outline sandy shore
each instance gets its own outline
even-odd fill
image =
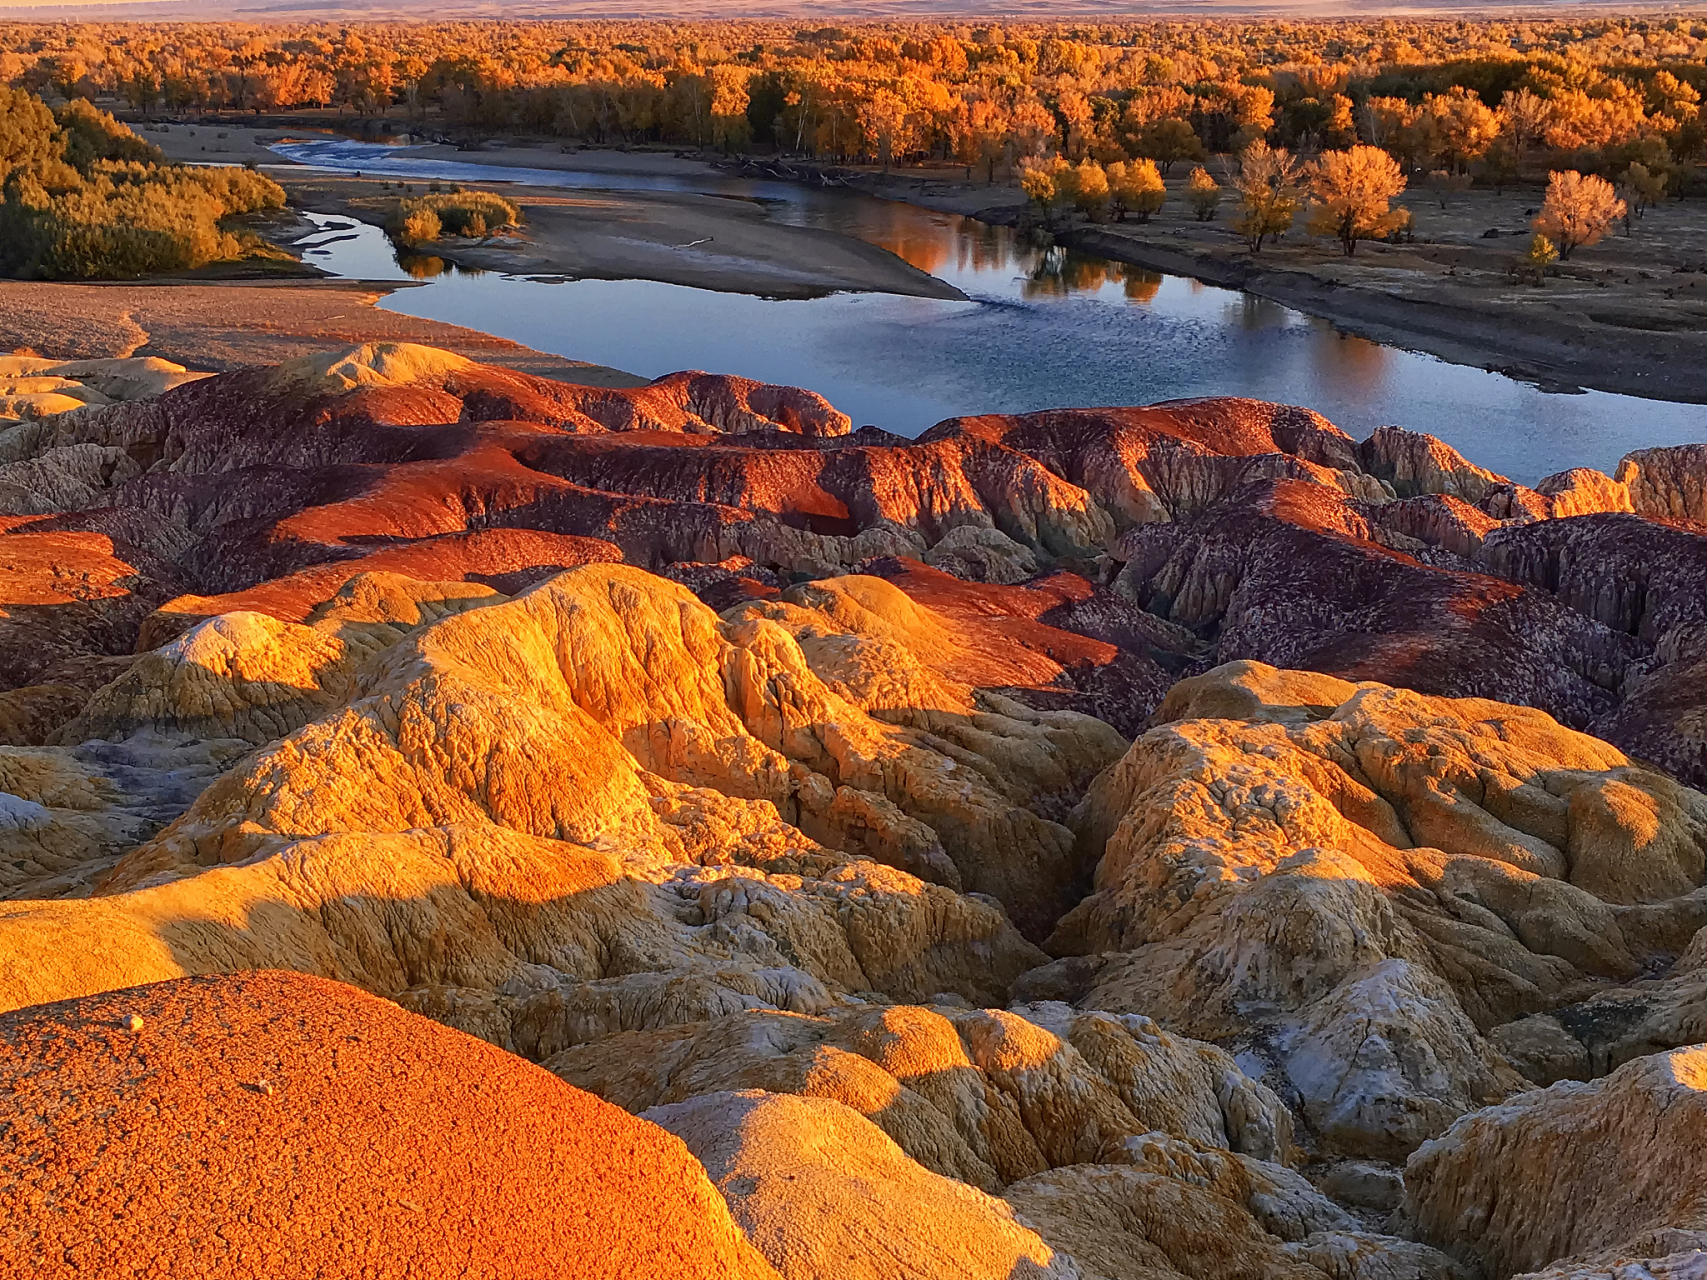
[[[405,341],[437,346],[473,358],[560,380],[598,386],[639,386],[648,381],[616,369],[569,360],[470,329],[380,310],[373,305],[388,291],[338,280],[266,283],[170,284],[65,284],[0,281],[0,351],[24,350],[69,358],[157,355],[198,370],[223,371],[376,341]]]
[[[1444,209],[1427,191],[1411,191],[1401,198],[1416,220],[1414,243],[1366,243],[1348,260],[1336,244],[1295,231],[1253,256],[1227,224],[1231,199],[1216,222],[1198,223],[1183,202],[1184,166],[1175,166],[1168,205],[1148,224],[1058,219],[1056,240],[1084,252],[1269,298],[1376,341],[1503,373],[1554,389],[1580,388],[1707,404],[1707,208],[1698,201],[1671,201],[1650,211],[1628,238],[1621,228],[1597,245],[1581,248],[1541,287],[1512,281],[1509,270],[1527,248],[1541,189],[1453,194]],[[963,182],[954,176],[861,174],[853,185],[872,194],[1011,226],[1026,217],[1024,198],[1014,188]]]
[[[132,125],[146,141],[159,148],[169,160],[187,164],[282,164],[282,157],[269,149],[271,144],[289,139],[327,138],[337,136],[328,131],[248,127],[242,124],[220,125],[174,123],[162,123]]]
[[[1215,222],[1195,222],[1181,197],[1185,165],[1168,180],[1174,196],[1150,224],[1057,219],[1056,239],[1081,251],[1266,297],[1373,340],[1500,372],[1556,389],[1579,387],[1690,402],[1707,402],[1707,208],[1699,201],[1671,201],[1649,212],[1630,237],[1620,232],[1578,252],[1543,287],[1513,282],[1509,271],[1526,247],[1540,189],[1451,195],[1444,209],[1428,191],[1403,196],[1416,221],[1414,244],[1364,244],[1350,260],[1332,243],[1296,231],[1253,257],[1227,224],[1231,200]],[[466,265],[530,274],[650,279],[791,298],[847,288],[957,298],[955,290],[877,247],[844,236],[778,225],[747,202],[668,192],[565,191],[505,185],[527,212],[526,236],[472,247],[448,242],[435,252]],[[483,148],[419,147],[411,155],[491,166],[495,175],[515,167],[685,177],[717,174],[707,162],[676,153],[489,144]],[[1026,217],[1024,198],[1012,185],[962,181],[961,169],[855,173],[851,185],[875,195],[1011,226]],[[377,220],[385,199],[377,183],[274,170],[302,206]],[[288,131],[178,126],[170,150],[188,161],[204,147],[227,147],[221,158],[273,157],[263,146]]]
[[[503,193],[523,207],[525,224],[520,234],[475,243],[446,238],[425,250],[461,265],[515,274],[600,279],[645,279],[701,288],[783,298],[817,297],[840,290],[957,299],[960,291],[878,247],[834,232],[777,224],[757,202],[684,192],[545,189],[504,182]],[[287,166],[268,146],[289,137],[316,137],[313,130],[174,124],[145,128],[144,136],[184,163],[261,163],[286,188],[294,207],[381,223],[401,191],[390,183]],[[410,148],[411,157],[510,167],[670,177],[717,177],[708,163],[663,152],[565,151],[559,148],[511,147],[464,152],[448,145]],[[410,182],[411,193],[425,192],[425,182]]]
[[[588,279],[644,279],[700,288],[783,298],[808,298],[839,291],[880,292],[935,298],[962,298],[960,291],[879,247],[833,232],[778,224],[759,203],[717,196],[661,191],[566,190],[504,183],[501,192],[521,206],[525,221],[520,233],[472,243],[448,237],[422,249],[462,265],[514,274]],[[380,180],[326,174],[306,169],[280,169],[271,174],[285,186],[293,206],[381,223],[402,191]],[[424,193],[425,183],[409,182],[410,193]],[[470,153],[451,153],[466,161]]]

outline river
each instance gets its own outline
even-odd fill
[[[830,229],[883,247],[963,291],[968,302],[846,292],[808,300],[780,300],[637,280],[552,280],[446,270],[422,287],[395,291],[380,304],[387,309],[482,330],[541,350],[651,376],[693,367],[811,388],[854,418],[910,437],[947,416],[1071,406],[1129,405],[1201,395],[1240,395],[1310,406],[1358,438],[1389,422],[1440,436],[1479,464],[1527,482],[1574,465],[1610,470],[1632,448],[1707,441],[1707,408],[1609,393],[1547,391],[1512,378],[1339,333],[1328,323],[1264,299],[1033,243],[1009,229],[853,192],[730,178],[528,169],[422,159],[394,146],[340,140],[279,145],[281,155],[318,168],[428,180],[630,190],[681,190],[762,202],[777,221]],[[371,280],[410,280],[378,229],[320,218],[324,231],[309,242],[310,260],[335,274]]]

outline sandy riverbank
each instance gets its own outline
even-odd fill
[[[958,299],[961,292],[883,249],[833,232],[777,224],[757,202],[687,192],[580,190],[505,184],[502,192],[524,208],[522,232],[477,243],[446,239],[423,250],[464,266],[515,274],[589,279],[644,279],[701,288],[783,298],[809,298],[843,290]],[[143,134],[173,159],[188,163],[260,163],[286,188],[295,207],[380,223],[401,191],[393,182],[332,174],[286,165],[270,145],[289,138],[331,136],[308,130],[233,125],[224,126],[176,124],[153,126]],[[524,168],[662,177],[716,177],[715,171],[703,161],[658,152],[572,151],[541,147],[515,147],[466,151],[443,145],[410,148],[411,158],[484,164],[495,169]],[[410,193],[424,193],[425,182],[409,182]]]
[[[381,310],[374,305],[388,290],[333,280],[267,283],[171,284],[70,284],[0,281],[0,353],[21,350],[67,358],[161,356],[197,370],[226,371],[374,341],[407,341],[437,346],[476,359],[564,381],[599,386],[639,386],[647,380],[615,369],[564,359],[471,329]]]
[[[1540,188],[1453,194],[1444,209],[1429,192],[1410,191],[1400,201],[1413,211],[1416,240],[1405,244],[1364,243],[1349,260],[1334,243],[1296,231],[1253,256],[1229,226],[1231,199],[1215,222],[1196,222],[1183,200],[1184,166],[1175,166],[1169,203],[1149,224],[1057,217],[1056,239],[1072,249],[1267,297],[1375,341],[1501,372],[1557,389],[1575,387],[1689,402],[1707,402],[1707,207],[1700,201],[1671,201],[1650,211],[1627,237],[1621,227],[1599,244],[1580,249],[1541,287],[1512,281],[1509,269],[1527,248],[1532,217],[1543,198]],[[1027,218],[1025,200],[1013,187],[961,181],[955,176],[869,173],[855,176],[853,186],[869,193],[1010,226]]]
[[[809,298],[839,291],[878,292],[937,298],[961,299],[961,292],[881,248],[845,235],[775,223],[760,204],[744,200],[682,192],[579,190],[505,184],[501,193],[521,206],[525,222],[519,233],[476,242],[445,238],[421,249],[461,265],[513,274],[591,279],[644,279],[700,288],[783,298]],[[381,223],[403,191],[390,182],[285,168],[271,172],[287,189],[293,206]],[[425,192],[424,182],[409,182],[410,194]]]
[[[1577,386],[1671,400],[1707,403],[1707,204],[1669,201],[1638,222],[1634,236],[1618,233],[1579,251],[1542,287],[1512,282],[1510,268],[1525,248],[1540,189],[1458,193],[1442,208],[1430,193],[1414,190],[1401,199],[1415,216],[1415,243],[1364,245],[1348,260],[1335,244],[1297,231],[1253,257],[1228,225],[1230,198],[1216,222],[1197,223],[1181,199],[1185,166],[1175,166],[1169,203],[1149,225],[1059,218],[1055,237],[1072,249],[1259,295],[1323,318],[1359,336],[1560,388]],[[536,274],[648,279],[793,297],[838,288],[958,297],[954,290],[881,249],[834,234],[776,225],[744,202],[665,192],[565,192],[506,186],[529,212],[529,236],[514,242],[440,251],[466,265]],[[578,150],[542,145],[412,148],[411,156],[506,168],[530,168],[684,177],[716,173],[706,161],[667,152]],[[870,194],[1011,226],[1026,217],[1024,199],[1013,185],[962,181],[959,169],[855,173],[851,185]],[[355,193],[352,179],[312,179],[282,171],[283,181],[322,208],[375,218],[357,206],[378,192]],[[235,128],[211,144],[186,136],[177,146],[237,145]]]

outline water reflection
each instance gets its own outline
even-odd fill
[[[1390,362],[1396,352],[1375,342],[1352,335],[1335,333],[1335,341],[1325,341],[1311,346],[1312,353],[1317,365],[1319,377],[1339,385],[1346,396],[1367,404],[1376,399],[1391,375]]]
[[[1040,237],[1032,240],[1030,255],[1015,255],[1023,261],[1029,256],[1031,265],[1024,273],[1027,282],[1022,294],[1027,298],[1062,297],[1075,293],[1100,293],[1109,286],[1118,286],[1121,295],[1133,303],[1146,304],[1156,297],[1162,282],[1160,274],[1136,266],[1078,253]]]
[[[850,193],[720,177],[505,169],[392,155],[383,148],[338,142],[301,156],[338,169],[491,185],[504,176],[559,187],[696,191],[762,203],[776,221],[834,231],[878,245],[963,290],[967,303],[864,293],[782,302],[642,281],[547,281],[471,276],[425,265],[400,266],[378,229],[362,228],[350,241],[348,219],[322,223],[338,237],[314,241],[315,263],[339,274],[377,280],[423,280],[425,287],[401,290],[381,303],[389,309],[484,330],[541,349],[653,376],[685,368],[711,369],[812,388],[861,422],[913,435],[944,417],[971,412],[1020,412],[1051,407],[1138,404],[1185,396],[1231,394],[1308,405],[1360,438],[1385,422],[1437,434],[1481,464],[1528,482],[1575,464],[1610,469],[1629,449],[1707,439],[1707,412],[1700,407],[1603,394],[1556,395],[1497,374],[1338,334],[1329,324],[1259,297],[1136,269],[968,219]]]

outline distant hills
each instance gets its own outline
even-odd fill
[[[0,0],[0,16],[13,20],[348,20],[429,20],[485,18],[590,19],[732,19],[824,21],[870,21],[944,18],[1034,21],[1189,16],[1230,16],[1349,17],[1516,14],[1533,13],[1555,18],[1571,12],[1687,11],[1681,4],[1610,0],[1604,3],[1488,3],[1475,0],[1061,0],[745,0],[536,0],[524,3],[496,3],[491,0],[443,0],[426,15],[419,4],[390,0],[358,5],[341,0],[234,0],[230,4],[206,0],[114,0],[48,5]]]

